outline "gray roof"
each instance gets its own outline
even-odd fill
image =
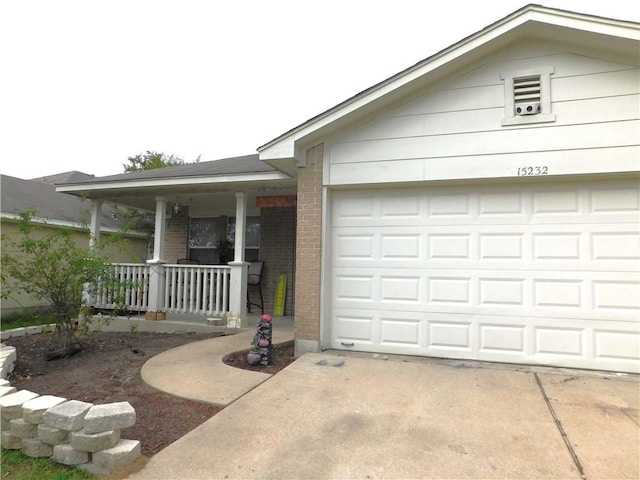
[[[31,179],[52,185],[64,183],[73,183],[81,181],[94,179],[96,175],[88,174],[83,172],[75,171],[68,171],[70,172],[65,172],[37,178]]]
[[[237,175],[278,171],[259,159],[258,154],[242,156],[208,161],[161,168],[93,178],[76,178],[72,180],[62,181],[56,184],[93,184],[107,182],[116,182],[192,177],[201,177],[221,175]]]
[[[0,174],[0,210],[3,215],[17,215],[26,210],[35,210],[37,216],[53,221],[59,221],[77,224],[89,224],[91,203],[75,196],[55,191],[55,186],[39,180],[27,180]],[[101,222],[102,228],[121,229],[125,222],[112,216],[113,205],[105,203],[102,208],[102,217]],[[91,177],[85,173],[80,175],[74,175],[74,178]],[[53,177],[64,176],[65,174],[51,176]]]

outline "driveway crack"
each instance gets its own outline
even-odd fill
[[[582,480],[586,480],[587,479],[582,466],[578,457],[572,446],[559,418],[555,412],[548,396],[537,373],[534,373],[534,376],[550,413],[574,462]]]

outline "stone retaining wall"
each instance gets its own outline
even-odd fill
[[[17,391],[7,380],[7,376],[13,369],[16,358],[16,348],[0,344],[0,404],[1,444],[3,448],[21,450],[23,454],[32,457],[48,457],[61,464],[83,468],[98,474],[105,474],[119,467],[133,463],[141,454],[140,441],[120,439],[120,431],[135,424],[136,412],[128,402],[119,402],[100,405],[48,395],[42,395],[26,390]],[[39,333],[38,327],[28,327],[31,333]],[[17,329],[25,332],[11,332],[19,335],[27,333],[26,329]],[[2,340],[9,336],[5,331]]]

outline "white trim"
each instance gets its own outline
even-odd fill
[[[55,187],[57,192],[78,192],[102,190],[108,190],[129,189],[145,187],[164,187],[173,186],[218,184],[282,180],[291,180],[291,177],[280,172],[270,172],[266,173],[246,174],[233,175],[196,177],[183,177],[156,179],[143,179],[132,181],[125,181],[119,180],[80,184],[68,184]]]

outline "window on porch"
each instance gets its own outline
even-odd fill
[[[235,217],[203,217],[199,218],[191,218],[189,232],[189,259],[198,260],[200,264],[215,264],[226,263],[233,259],[233,246],[235,239]],[[245,250],[245,260],[250,262],[260,259],[260,216],[247,216],[246,221]],[[219,242],[226,238],[231,243],[229,257],[220,259]]]

